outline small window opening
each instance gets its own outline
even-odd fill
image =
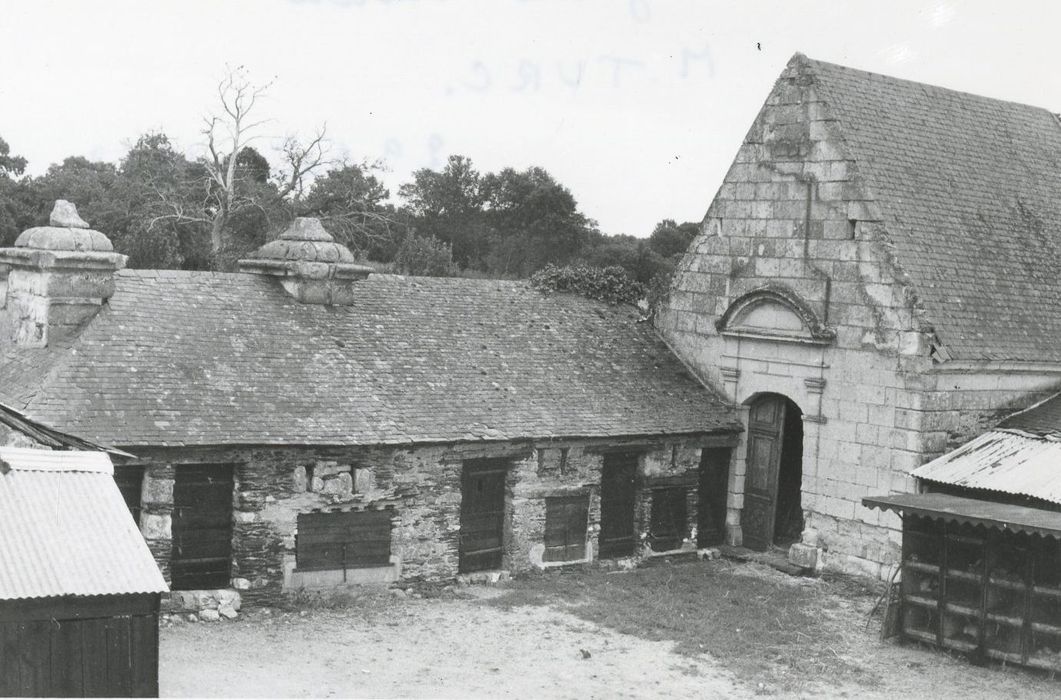
[[[562,475],[566,474],[568,464],[569,448],[565,447],[560,449],[559,473]]]
[[[858,220],[850,219],[848,222],[848,240],[854,240],[857,238]]]

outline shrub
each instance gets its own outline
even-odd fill
[[[456,267],[452,258],[452,246],[432,236],[428,237],[408,235],[397,252],[394,263],[396,268],[405,274],[419,276],[446,277],[453,276],[456,272]]]
[[[635,305],[646,295],[644,286],[632,279],[625,269],[619,266],[600,267],[578,266],[558,266],[550,264],[531,277],[532,287],[542,291],[555,291],[576,293],[589,298],[606,302],[610,304],[628,304]]]

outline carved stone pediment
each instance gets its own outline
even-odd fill
[[[782,287],[771,286],[751,291],[735,299],[715,325],[723,336],[746,337],[786,342],[794,342],[824,345],[833,342],[836,333],[824,325],[808,304],[804,303],[796,294]]]

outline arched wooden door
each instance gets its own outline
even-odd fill
[[[793,409],[782,395],[771,394],[761,397],[751,404],[747,440],[747,454],[743,506],[741,520],[744,547],[755,550],[765,550],[773,543],[777,508],[778,486],[787,411]]]

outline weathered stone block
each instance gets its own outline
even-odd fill
[[[806,569],[817,570],[819,561],[819,549],[812,545],[800,543],[796,543],[790,546],[788,554],[788,561],[794,565]]]
[[[140,524],[141,532],[146,540],[170,540],[172,537],[172,520],[170,514],[161,514],[141,513]]]

